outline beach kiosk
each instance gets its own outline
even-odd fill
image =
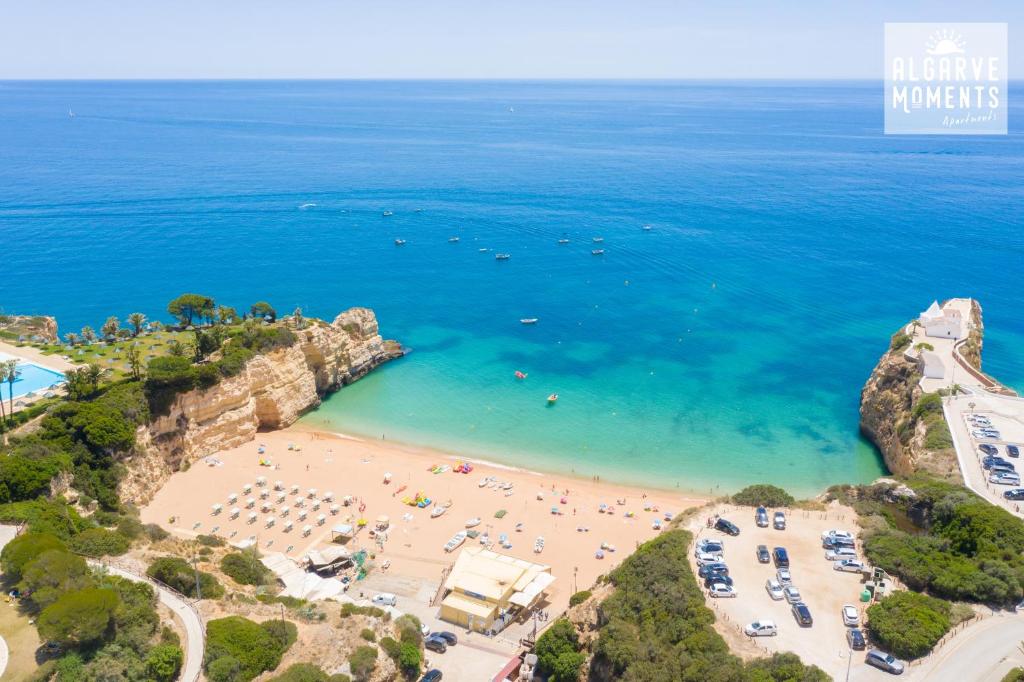
[[[459,555],[444,584],[445,596],[441,603],[440,619],[476,631],[490,633],[500,632],[522,610],[532,609],[541,599],[546,590],[555,580],[549,566],[519,559],[479,547],[466,547]]]
[[[332,542],[346,542],[354,536],[355,530],[351,524],[344,523],[333,526],[331,530]]]

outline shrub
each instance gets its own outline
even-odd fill
[[[369,628],[364,628],[360,633],[360,637],[365,640],[369,642],[376,642],[376,635],[374,631]]]
[[[30,532],[19,536],[9,542],[0,553],[0,566],[5,576],[14,581],[20,580],[25,566],[45,551],[52,550],[66,550],[65,544],[56,536],[46,533],[34,533]]]
[[[264,627],[238,615],[209,621],[207,625],[207,645],[205,657],[207,673],[211,680],[251,680],[262,672],[276,669],[287,647],[283,642],[291,636],[287,626],[273,633],[274,627]]]
[[[51,480],[62,470],[69,469],[71,465],[69,458],[58,453],[46,454],[39,458],[26,457],[17,452],[13,452],[6,456],[0,455],[0,503],[14,502],[33,499],[49,493]]]
[[[220,547],[225,546],[226,542],[221,538],[215,535],[202,534],[196,537],[196,541],[201,545],[208,547]]]
[[[355,615],[361,615],[388,620],[390,619],[390,614],[382,609],[372,606],[358,606],[352,602],[347,602],[341,605],[340,616],[343,619]]]
[[[185,595],[196,597],[196,571],[188,562],[178,557],[162,557],[154,561],[149,567],[146,572],[148,576],[172,588]],[[199,570],[198,574],[200,591],[202,599],[216,599],[222,597],[224,592],[223,588],[213,575]]]
[[[140,537],[145,533],[145,529],[141,523],[137,518],[130,516],[124,516],[119,519],[116,525],[117,532],[130,540],[134,540]]]
[[[897,657],[916,658],[927,654],[950,628],[950,607],[946,602],[920,593],[901,591],[892,594],[868,609],[868,629],[873,637],[887,650]]]
[[[731,501],[735,504],[746,506],[785,507],[793,506],[795,498],[783,489],[773,485],[765,484],[758,484],[746,487],[732,496]]]
[[[144,387],[145,392],[151,412],[157,415],[166,414],[176,395],[193,389],[197,382],[197,373],[188,358],[170,355],[158,357],[149,362]]]
[[[395,625],[399,632],[399,639],[402,641],[412,641],[419,645],[422,639],[422,623],[417,617],[411,614],[404,614],[395,620]]]
[[[378,651],[375,647],[369,646],[358,646],[352,653],[349,658],[349,665],[353,676],[359,682],[366,682],[370,677],[376,665],[376,660],[378,655]]]
[[[150,650],[146,658],[146,669],[152,678],[160,682],[170,682],[176,679],[183,662],[183,653],[179,646],[171,644],[159,644]]]
[[[34,500],[0,505],[0,522],[14,525],[25,524],[31,532],[50,534],[66,541],[75,534],[89,527],[89,523],[80,517],[77,511],[61,501],[40,498]]]
[[[288,650],[297,639],[297,627],[294,623],[284,620],[278,619],[261,622],[260,627],[273,637],[282,653]]]
[[[270,573],[258,558],[254,552],[245,551],[226,554],[222,559],[220,563],[221,570],[239,584],[248,585],[259,585],[265,582]]]
[[[381,649],[393,660],[397,663],[400,653],[400,643],[396,640],[390,637],[383,637],[379,644]]]
[[[89,588],[66,593],[42,611],[37,623],[38,630],[41,638],[74,647],[90,644],[104,637],[109,632],[115,609],[119,602],[117,595],[113,590]]]
[[[403,640],[399,646],[399,654],[396,662],[403,675],[408,679],[415,679],[419,674],[422,662],[422,653],[418,644],[409,640]]]
[[[890,349],[893,351],[901,351],[910,345],[912,341],[911,337],[901,330],[891,337]]]
[[[169,533],[156,523],[150,523],[144,525],[144,530],[150,541],[154,542],[163,540],[169,537]]]
[[[98,527],[85,530],[72,538],[70,543],[71,549],[78,553],[91,557],[112,556],[122,555],[129,549],[130,543],[129,539],[117,531],[111,531],[105,528]]]
[[[570,598],[569,602],[569,606],[572,607],[576,606],[584,602],[589,599],[592,594],[590,590],[585,590],[574,593]]]
[[[543,633],[536,643],[536,653],[538,657],[538,668],[541,673],[547,675],[552,682],[575,682],[579,675],[579,669],[585,660],[585,656],[577,651],[579,642],[575,629],[569,620],[562,618],[557,621]]]
[[[329,682],[330,678],[325,672],[313,664],[307,663],[297,663],[290,666],[280,675],[271,678],[269,682]]]
[[[93,579],[84,560],[80,557],[59,549],[51,549],[40,554],[25,566],[19,587],[22,591],[30,593],[29,599],[39,609],[44,609],[54,603],[67,592],[93,587]]]

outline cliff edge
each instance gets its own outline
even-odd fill
[[[313,319],[308,327],[295,331],[295,344],[252,357],[239,374],[223,380],[211,388],[192,390],[176,396],[167,413],[153,418],[149,424],[139,429],[137,455],[126,462],[127,473],[120,486],[121,498],[139,504],[145,503],[172,473],[200,458],[251,441],[260,430],[280,429],[291,425],[305,412],[319,405],[323,396],[359,379],[376,367],[403,354],[397,342],[382,340],[374,312],[365,308],[353,308],[339,314],[331,324]]]
[[[881,357],[862,390],[860,405],[860,432],[878,447],[889,470],[896,475],[906,475],[920,471],[951,480],[959,480],[958,467],[950,433],[942,411],[940,392],[925,393],[920,384],[924,371],[923,353],[911,347],[911,336],[906,333],[915,323],[908,323],[891,338],[889,350]],[[959,345],[960,355],[979,375],[984,331],[981,306],[971,300],[969,334]]]

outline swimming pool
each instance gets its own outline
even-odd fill
[[[61,373],[29,362],[21,361],[17,366],[18,375],[13,387],[13,398],[21,397],[33,391],[40,395],[55,385],[65,380],[65,376]],[[10,388],[5,381],[2,387],[2,395],[7,396]]]

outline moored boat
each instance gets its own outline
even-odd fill
[[[393,215],[393,213],[392,211],[385,210],[382,214],[383,217],[389,217]]]
[[[495,259],[498,260],[507,260],[511,258],[510,254],[506,253],[499,253],[495,254]]]
[[[536,324],[539,320],[539,318],[522,318],[520,320],[521,324],[526,325],[531,325]]]
[[[407,240],[401,239],[395,239],[394,242],[396,246],[400,246],[405,244]]]
[[[514,374],[516,379],[522,380],[526,378],[527,378],[528,374],[518,370],[516,370]]]
[[[592,251],[592,255],[596,256],[603,255],[604,253],[604,249],[595,249],[593,250]]]
[[[460,241],[460,238],[457,236],[453,236],[448,239],[449,244],[450,243],[456,243]]]
[[[559,397],[557,393],[553,393],[548,396],[547,401],[548,405],[552,405],[556,403]]]

